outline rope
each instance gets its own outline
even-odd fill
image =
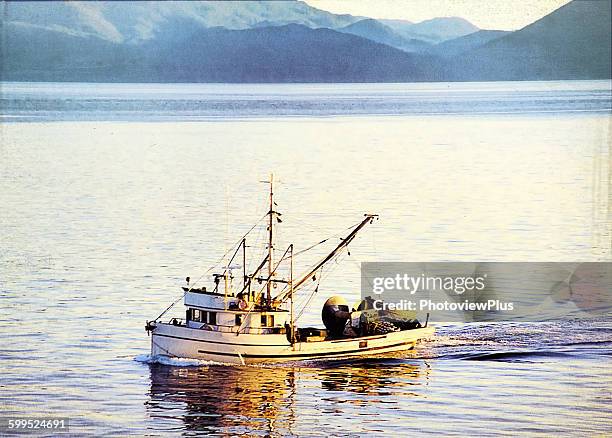
[[[255,223],[238,241],[235,245],[231,246],[223,255],[218,262],[213,265],[196,280],[187,291],[184,292],[181,297],[176,300],[169,306],[156,318],[152,321],[157,321],[180,301],[190,292],[201,279],[211,271],[227,257],[231,251],[235,249],[248,235],[267,215],[267,213]]]
[[[303,250],[297,252],[292,256],[294,257],[312,249],[315,247],[324,243],[330,239],[344,233],[348,230],[352,229],[359,225],[362,222],[358,222],[342,230],[311,246]],[[277,296],[281,296],[285,294],[288,289],[288,286],[285,286],[280,292]],[[310,266],[316,266],[317,263]],[[322,258],[318,260],[322,260]]]
[[[248,257],[246,272],[250,272],[252,270],[254,263],[260,263],[254,261],[263,259],[268,252],[264,246],[257,255],[257,257]],[[260,227],[257,233],[255,238],[254,243],[247,245],[247,248],[259,248],[262,241],[263,240],[264,230],[265,227]]]
[[[268,283],[273,279],[270,275],[269,279],[259,291],[256,296],[253,304],[246,314],[243,320],[236,333],[238,336],[243,329],[243,326],[247,319],[247,318],[251,313],[255,307],[255,303],[259,300],[263,292],[267,287]],[[290,248],[287,249],[281,258],[277,263],[272,272],[276,272],[280,264],[287,257]]]
[[[331,269],[327,270],[324,275],[322,267],[318,273],[319,275],[316,287],[303,305],[299,313],[298,317],[294,319],[295,323],[302,315],[312,299],[318,291],[319,286],[321,282],[324,278],[328,278],[337,268],[339,264],[339,260],[344,254],[339,252],[333,259],[336,265],[332,265]]]
[[[302,315],[312,299],[317,292],[320,284],[323,273],[322,274],[323,269],[321,268],[319,272],[319,276],[316,287],[308,298],[304,305],[302,307],[298,315],[294,320],[294,324],[297,322]]]
[[[320,245],[337,236],[344,233],[347,229],[348,230],[352,229],[361,223],[359,222],[356,223],[336,233],[331,235],[323,240],[319,242],[314,244],[307,248],[299,251],[294,254],[294,257],[310,250],[314,248],[319,245]]]

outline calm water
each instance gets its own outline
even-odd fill
[[[379,213],[382,218],[351,245],[351,255],[329,271],[301,324],[318,323],[322,301],[334,293],[358,300],[360,261],[611,261],[610,82],[555,82],[541,83],[378,85],[213,85],[2,84],[0,174],[0,414],[71,416],[74,434],[195,435],[199,433],[314,436],[323,434],[422,435],[453,431],[459,435],[604,435],[612,433],[612,318],[528,323],[441,325],[436,335],[408,354],[356,362],[331,361],[260,367],[237,367],[191,361],[147,364],[149,343],[143,326],[180,295],[185,276],[198,277],[266,211],[264,178],[272,170],[280,180],[276,198],[283,216],[279,239],[304,248],[359,221],[365,211]],[[301,259],[304,267],[322,252]]]

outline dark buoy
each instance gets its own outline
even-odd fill
[[[338,337],[342,336],[347,320],[350,318],[349,307],[345,299],[339,296],[333,296],[326,301],[322,310],[322,321],[332,337]]]

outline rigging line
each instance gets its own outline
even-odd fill
[[[251,272],[254,264],[254,261],[263,259],[267,254],[267,249],[262,247],[258,254],[254,257],[252,256],[248,258],[247,268],[247,272]],[[263,240],[264,231],[264,227],[260,226],[256,235],[255,240],[253,244],[247,245],[247,248],[255,248],[255,250],[260,247],[260,244]]]
[[[372,234],[372,244],[375,256],[376,255],[378,255],[377,241],[376,234],[376,227],[374,227]]]
[[[345,231],[353,228],[360,224],[359,223],[359,222],[349,227],[330,236],[319,242],[314,244],[307,248],[299,251],[294,255],[294,257],[301,254],[306,252],[314,248],[319,245],[320,245],[337,236],[344,233]]]
[[[238,242],[227,250],[219,260],[218,262],[213,265],[206,271],[191,285],[187,291],[186,291],[176,300],[169,306],[156,318],[152,321],[157,321],[181,300],[185,297],[187,293],[191,291],[200,280],[211,271],[220,263],[224,260],[234,247],[239,246],[246,237],[267,215],[266,214],[261,218],[240,238]]]
[[[299,251],[294,255],[294,257],[306,252],[316,247],[317,246],[322,244],[326,242],[331,238],[334,236],[331,236],[319,242],[314,244],[307,248]]]
[[[319,271],[319,276],[317,284],[306,302],[302,307],[298,315],[294,320],[294,324],[297,322],[304,312],[306,308],[307,307],[314,296],[318,291],[319,286],[321,281],[321,278],[323,274],[323,269],[322,267]]]
[[[336,263],[330,264],[331,268],[326,270],[323,274],[323,269],[319,270],[319,276],[317,284],[315,288],[311,293],[311,295],[306,300],[302,300],[297,307],[302,307],[299,317],[303,313],[305,309],[318,290],[319,284],[324,280],[328,278],[336,271],[338,267],[340,262],[338,260],[346,255],[342,253],[338,253],[332,260]]]
[[[325,271],[324,274],[322,266],[318,272],[319,275],[316,286],[302,307],[298,316],[294,321],[294,322],[301,317],[307,307],[312,299],[318,291],[319,286],[323,278],[329,278],[332,273],[337,269],[338,263],[332,265],[331,269]],[[340,257],[344,255],[342,252],[333,257],[332,261],[337,261]]]
[[[226,251],[216,264],[212,266],[194,282],[194,286],[204,275],[209,272],[226,258],[233,249],[235,249],[237,255],[238,251],[242,242],[268,214],[266,214],[260,218],[239,240]],[[224,271],[224,273],[227,272],[227,266]]]
[[[252,245],[247,245],[247,247],[255,248],[259,248],[261,243],[263,239],[263,235],[264,227],[260,226],[255,236],[254,243],[250,244]],[[264,254],[263,254],[265,249],[260,249],[261,256],[255,257],[257,258],[251,257],[249,260],[248,267],[248,271],[250,271],[253,264],[256,259],[258,260],[262,258],[263,258]]]
[[[309,224],[308,222],[293,217],[289,220],[292,222],[295,222],[304,226],[314,231],[321,232],[321,228],[319,227],[315,227]],[[350,229],[354,227],[359,224],[359,222],[355,224],[348,227],[344,230],[340,231],[342,232],[346,230],[346,229]],[[328,230],[329,233],[332,230]],[[335,235],[333,235],[329,237],[333,237]],[[335,233],[338,234],[340,233]]]
[[[337,236],[342,234],[347,230],[349,230],[356,227],[361,222],[358,222],[348,227],[329,236],[321,241],[314,244],[309,247],[299,251],[294,254],[293,257],[295,257],[312,249],[319,245],[320,245]],[[297,221],[299,223],[306,224],[305,222]]]
[[[330,239],[339,235],[342,234],[348,230],[353,229],[360,225],[362,221],[360,221],[355,224],[348,227],[340,231],[335,234],[330,236],[322,241],[313,245],[310,247],[300,251],[293,255],[295,256],[305,252],[325,242]],[[288,286],[285,286],[280,292],[277,296],[279,297],[284,295],[288,289]],[[310,266],[315,266],[323,260],[324,260],[324,257],[323,257],[316,263]]]
[[[296,300],[299,300],[295,304],[298,309],[305,305],[307,300],[309,299],[309,295],[314,291],[320,281],[316,281],[320,276],[321,278],[320,271],[314,273],[315,278],[312,284],[304,287],[300,292],[296,294]]]
[[[243,326],[247,319],[247,318],[255,307],[255,304],[253,304],[246,314],[241,324],[236,333],[238,336],[243,329]],[[281,258],[276,265],[275,269],[273,270],[273,274],[274,273],[280,264],[282,262],[289,252],[290,247],[289,246]],[[262,294],[267,285],[267,281],[264,286],[258,293],[254,301],[256,303]],[[272,276],[271,275],[268,277],[268,281],[270,281]]]
[[[277,262],[272,271],[273,274],[276,273],[282,261],[284,261],[287,257],[287,253],[288,255],[289,248],[288,248],[283,255],[279,261]],[[259,296],[267,286],[268,283],[271,282],[272,276],[270,274],[264,283],[263,281],[264,285],[257,294],[256,297],[258,298]],[[244,292],[244,288],[243,290],[240,292]],[[267,260],[267,255],[266,258]]]
[[[317,246],[324,243],[329,240],[339,235],[344,233],[347,229],[348,230],[355,228],[358,224],[359,226],[360,222],[358,222],[348,227],[329,236],[323,240],[319,242],[314,244],[307,248],[299,251],[294,255],[294,257],[312,249]]]

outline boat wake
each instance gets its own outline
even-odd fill
[[[171,357],[163,355],[158,355],[143,354],[135,356],[133,361],[151,365],[161,365],[173,367],[193,367],[193,368],[209,366],[249,367],[254,368],[279,368],[293,367],[297,365],[305,366],[305,361],[289,361],[281,363],[268,364],[266,363],[256,364],[238,365],[234,363],[226,362],[219,362],[215,361],[184,358]]]
[[[460,358],[465,360],[484,361],[490,360],[491,361],[521,362],[547,358],[562,358],[572,356],[572,353],[568,352],[552,351],[494,351],[492,352],[488,352],[467,354]]]
[[[565,320],[531,323],[503,323],[454,326],[456,325],[441,326],[434,337],[427,339],[413,352],[414,358],[425,359],[440,359],[482,361],[529,362],[539,362],[576,357],[593,357],[610,356],[610,348],[612,344],[612,327],[608,319],[593,319],[591,320]]]
[[[167,366],[182,367],[198,367],[212,365],[224,365],[218,362],[194,359],[182,358],[171,357],[162,355],[156,355],[152,356],[149,354],[142,354],[135,357],[134,360],[141,363],[150,364],[158,364]]]

